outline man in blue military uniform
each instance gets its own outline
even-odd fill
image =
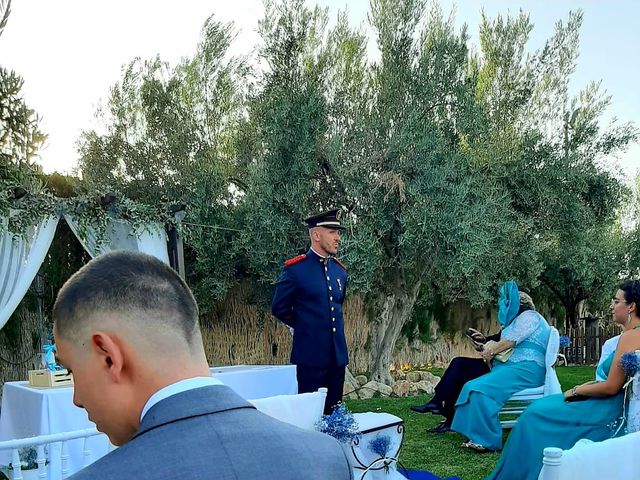
[[[286,261],[281,275],[277,283],[271,307],[274,316],[293,329],[291,361],[297,368],[298,393],[317,391],[321,387],[326,387],[328,391],[324,413],[330,413],[335,405],[341,400],[348,355],[344,327],[342,307],[347,285],[347,274],[345,266],[335,258],[340,241],[340,233],[343,227],[337,218],[337,209],[309,217],[305,221],[309,229],[311,246],[308,252]]]

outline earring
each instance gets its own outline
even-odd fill
[[[631,316],[630,311],[627,316],[627,323],[630,323],[631,321]]]

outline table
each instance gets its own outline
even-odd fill
[[[73,403],[73,387],[41,388],[30,387],[27,382],[5,382],[3,391],[0,424],[0,441],[71,431],[96,427],[89,419],[85,410],[77,407]],[[258,399],[276,395],[297,393],[296,369],[294,365],[239,365],[241,366],[211,367],[211,374],[246,399]],[[73,440],[68,442],[69,452],[69,464],[71,475],[82,467],[82,440]],[[88,439],[93,461],[108,453],[109,444],[106,436],[102,435]],[[10,461],[10,451],[0,452],[0,464],[8,465]],[[50,468],[53,474],[56,469]],[[60,480],[54,476],[53,480]]]
[[[48,389],[30,387],[28,382],[5,382],[3,389],[2,404],[0,422],[0,440],[9,440],[77,430],[91,428],[95,428],[95,424],[89,420],[86,411],[73,405],[73,387],[46,388]],[[82,468],[83,458],[83,439],[68,441],[70,474],[74,473]],[[93,461],[109,452],[109,441],[105,434],[88,438],[88,447],[91,451]],[[55,462],[50,465],[48,478],[52,480],[60,480],[60,468]],[[1,451],[0,456],[0,464],[9,465],[11,451]]]
[[[296,365],[239,365],[237,366],[215,367],[210,368],[212,376],[231,388],[245,399],[258,399],[278,395],[297,394]]]

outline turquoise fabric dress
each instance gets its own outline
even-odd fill
[[[526,409],[511,432],[502,455],[487,480],[536,480],[542,467],[543,449],[547,447],[556,447],[569,450],[580,439],[585,438],[595,441],[600,441],[613,437],[620,420],[624,398],[624,394],[622,390],[618,395],[604,398],[591,398],[581,401],[565,402],[563,394],[552,395],[538,400]],[[614,351],[603,364],[603,370],[608,375],[615,353]],[[618,435],[622,435],[624,429],[620,429]]]
[[[502,428],[499,421],[498,414],[502,407],[513,394],[525,389],[537,387],[544,383],[545,373],[545,354],[550,332],[550,327],[542,316],[534,310],[527,310],[518,316],[502,331],[501,340],[511,340],[516,343],[513,353],[507,362],[501,363],[494,361],[492,370],[483,376],[466,383],[456,403],[456,409],[451,429],[462,434],[474,442],[492,450],[500,450],[502,446]]]

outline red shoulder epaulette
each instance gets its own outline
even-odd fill
[[[342,267],[345,271],[347,270],[346,266],[339,260],[337,258],[333,257],[333,258],[338,265]]]
[[[285,267],[286,266],[290,266],[295,264],[298,263],[303,260],[307,258],[306,254],[301,254],[284,262]]]

